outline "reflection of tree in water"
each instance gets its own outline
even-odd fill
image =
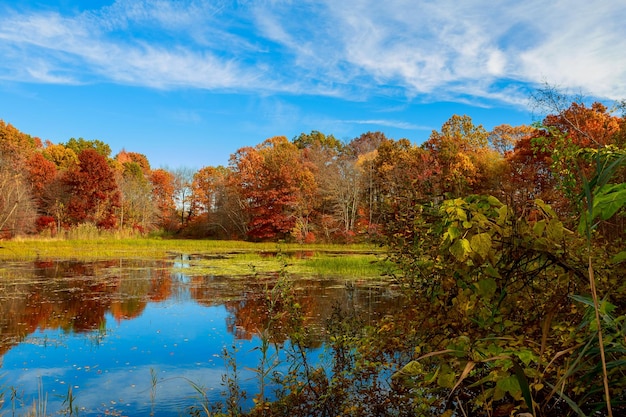
[[[117,261],[87,262],[63,261],[65,262],[40,261],[14,271],[15,277],[8,277],[0,282],[0,355],[38,329],[59,329],[67,333],[72,332],[82,333],[101,329],[105,324],[105,314],[110,311],[117,320],[136,317],[142,313],[148,301],[158,301],[168,298],[171,288],[169,277],[169,270],[164,262],[144,261]]]
[[[323,342],[326,325],[331,318],[333,311],[342,311],[359,316],[365,324],[372,324],[386,314],[392,314],[400,309],[396,296],[392,294],[387,286],[365,281],[348,282],[330,279],[297,279],[292,284],[293,297],[288,301],[299,305],[304,327],[310,334],[313,345],[319,346]],[[274,317],[270,317],[268,294],[276,281],[248,283],[247,291],[241,293],[240,297],[223,303],[231,315],[227,320],[227,329],[239,339],[249,339],[268,328],[273,342],[281,343],[285,341],[289,332],[288,325],[289,316],[280,313],[290,307],[278,304]]]
[[[224,305],[230,315],[227,320],[227,329],[239,339],[248,339],[268,328],[270,321],[267,294],[279,280],[277,274],[260,277],[227,277],[221,276],[187,277],[182,281],[171,274],[171,264],[167,261],[116,260],[100,262],[40,261],[13,268],[5,267],[6,274],[0,282],[0,355],[37,330],[59,329],[67,333],[98,331],[104,327],[107,312],[119,321],[140,316],[149,302],[159,302],[182,294],[205,306]],[[347,283],[341,280],[296,278],[291,283],[289,297],[276,305],[276,310],[288,310],[286,303],[297,303],[306,329],[311,333],[313,345],[319,345],[322,341],[326,323],[336,305],[346,312],[356,312],[365,324],[373,323],[383,314],[391,314],[399,308],[387,286],[377,286],[369,281]],[[280,343],[287,339],[289,316],[279,314],[279,318],[273,317],[269,331],[273,341]]]

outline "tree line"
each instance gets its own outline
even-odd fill
[[[91,224],[100,229],[122,229],[145,233],[157,230],[188,237],[309,242],[346,242],[370,240],[398,231],[391,229],[399,216],[410,216],[415,205],[475,194],[492,195],[520,212],[528,209],[528,203],[538,198],[551,205],[562,218],[575,222],[579,210],[581,185],[575,170],[591,170],[591,164],[577,151],[581,149],[613,147],[623,149],[626,136],[626,121],[598,102],[590,106],[576,100],[566,107],[556,107],[540,124],[519,126],[501,125],[490,131],[474,123],[469,116],[454,115],[419,146],[406,139],[392,140],[380,132],[367,132],[346,143],[319,131],[305,132],[290,140],[283,136],[272,137],[255,146],[242,147],[232,154],[227,166],[207,166],[198,170],[153,168],[144,154],[123,150],[112,157],[110,146],[99,140],[72,139],[56,144],[33,137],[0,120],[0,231],[4,237],[35,233],[54,234],[82,224]],[[624,228],[623,218],[616,217],[602,231],[612,239],[622,237]]]

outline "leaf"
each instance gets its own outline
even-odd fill
[[[543,212],[551,218],[556,218],[557,216],[555,212],[550,205],[546,204],[543,200],[539,199],[535,199],[535,203],[538,207],[542,209]]]
[[[492,243],[491,236],[487,233],[480,233],[472,236],[470,244],[472,250],[483,258],[487,257],[491,248]]]
[[[533,403],[531,390],[527,379],[523,369],[517,362],[518,361],[513,361],[513,369],[524,398],[526,405],[528,409],[533,410]]]
[[[495,280],[491,278],[487,278],[481,280],[476,283],[477,290],[479,295],[485,298],[490,298],[494,295],[497,288],[497,285]]]
[[[460,261],[464,261],[467,257],[471,251],[470,243],[467,239],[464,238],[457,240],[454,244],[450,246],[449,251],[456,259]]]
[[[423,371],[423,367],[421,363],[415,360],[408,363],[395,374],[394,373],[394,378],[401,376],[406,377],[412,377],[416,376],[421,375]]]
[[[612,258],[612,263],[617,264],[626,261],[626,251],[623,251],[619,253]]]
[[[452,388],[454,385],[455,377],[455,373],[451,368],[446,365],[441,367],[441,370],[437,379],[437,383],[440,387],[445,388]]]
[[[626,183],[622,183],[618,184],[613,184],[602,187],[596,193],[594,197],[594,203],[592,220],[598,216],[604,220],[606,220],[613,216],[614,214],[626,204]]]
[[[462,382],[470,373],[474,368],[476,364],[476,363],[472,361],[468,361],[461,375],[451,390],[448,396],[448,400],[452,394],[458,387]]]
[[[493,278],[501,278],[499,271],[490,264],[488,264],[484,269],[485,274]]]
[[[505,207],[507,206],[503,206],[502,202],[495,197],[490,195],[487,198],[487,200],[491,206],[498,207]]]
[[[521,394],[521,388],[518,380],[515,375],[510,375],[510,376],[500,379],[496,383],[496,387],[502,391],[510,394],[514,397],[519,397],[519,394]]]
[[[448,227],[448,233],[450,240],[453,240],[461,236],[461,231],[457,226],[456,228],[456,223],[455,221],[455,225],[450,225],[452,226]]]
[[[546,225],[546,224],[545,220],[540,220],[535,223],[533,227],[533,232],[535,236],[539,237],[543,235]]]
[[[564,232],[564,228],[562,222],[556,219],[552,219],[548,222],[546,230],[546,234],[548,238],[557,241],[562,240]]]
[[[504,205],[498,209],[497,210],[498,215],[497,224],[501,226],[504,226],[506,222],[508,215],[508,206]]]

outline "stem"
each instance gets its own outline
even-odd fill
[[[606,361],[601,322],[600,314],[599,310],[600,308],[597,295],[594,272],[592,265],[592,259],[590,251],[590,246],[588,246],[589,256],[588,270],[589,272],[590,288],[594,305],[596,323],[598,330],[598,340],[601,359],[603,374],[603,381],[606,401],[608,413],[608,417],[613,417],[610,396],[607,367],[606,366]]]

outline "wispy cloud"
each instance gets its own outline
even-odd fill
[[[366,120],[344,120],[343,123],[366,125],[384,126],[407,130],[416,130],[429,131],[433,129],[432,127],[426,126],[417,125],[409,122],[403,121],[394,120],[376,119],[370,119]]]
[[[486,5],[482,0],[456,1],[361,0],[357,1],[266,1],[230,2],[197,0],[177,1],[139,1],[121,0],[103,9],[65,15],[60,12],[7,10],[0,18],[0,54],[7,58],[0,65],[0,78],[24,82],[57,83],[113,82],[159,88],[193,88],[270,93],[279,92],[333,96],[356,100],[378,95],[405,95],[408,99],[469,101],[485,105],[491,100],[523,106],[527,94],[522,85],[532,86],[547,81],[610,99],[626,97],[626,18],[626,10],[608,3],[573,0],[519,2],[508,0]]]

